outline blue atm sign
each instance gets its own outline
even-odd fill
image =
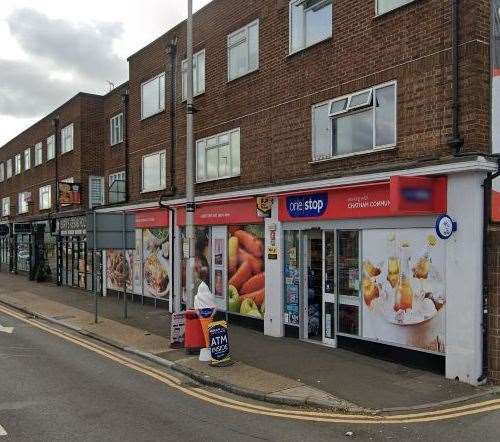
[[[312,218],[321,217],[326,212],[328,205],[328,193],[321,193],[305,195],[295,195],[286,197],[287,210],[290,217],[295,218]]]

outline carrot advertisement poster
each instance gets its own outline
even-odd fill
[[[265,310],[265,283],[264,260],[264,225],[248,225],[244,226],[229,226],[228,253],[228,312],[263,319]]]

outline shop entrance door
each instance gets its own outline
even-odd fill
[[[322,318],[323,340],[323,344],[333,347],[337,347],[336,334],[337,329],[336,322],[337,311],[336,309],[337,305],[336,298],[336,268],[335,264],[336,260],[336,237],[334,231],[322,231],[323,243],[323,252],[322,261],[323,265],[322,272],[322,288],[323,292],[322,301],[322,309],[323,313]]]
[[[303,309],[303,330],[302,335],[304,339],[314,341],[323,342],[323,284],[322,280],[323,266],[323,243],[321,231],[317,230],[311,230],[304,233],[303,237],[304,263],[303,276],[304,274]]]

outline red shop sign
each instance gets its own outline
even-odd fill
[[[262,223],[264,218],[258,216],[257,212],[256,201],[253,197],[249,199],[244,199],[223,201],[203,204],[197,204],[195,214],[195,225],[222,225],[239,224]],[[177,224],[184,227],[186,223],[186,218],[185,207],[179,207],[177,210]]]
[[[167,209],[156,209],[150,210],[140,211],[136,212],[135,221],[135,227],[139,229],[151,228],[166,227],[169,225],[169,213]]]
[[[398,215],[443,214],[447,212],[447,179],[443,177],[434,178],[424,177],[393,176],[390,181],[390,191],[391,209],[393,213]]]

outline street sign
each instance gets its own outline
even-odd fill
[[[86,225],[87,231],[87,241],[88,247],[92,250],[98,250],[121,249],[132,250],[136,247],[135,242],[136,238],[135,231],[135,214],[111,213],[95,213],[95,227],[94,224],[94,214],[91,213],[87,215],[87,221]]]

